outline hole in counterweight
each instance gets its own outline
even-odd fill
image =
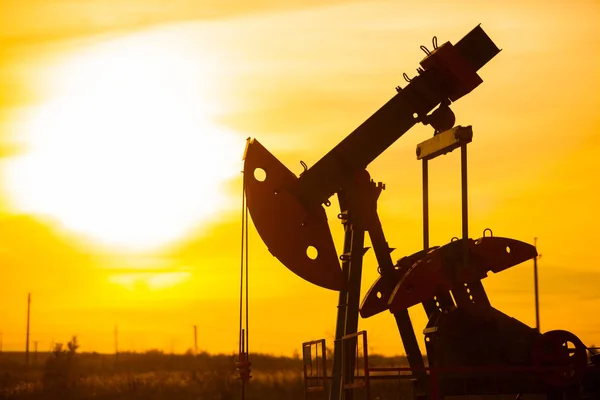
[[[306,251],[306,255],[307,255],[309,259],[314,260],[318,257],[318,250],[313,246],[308,246]]]
[[[264,169],[260,168],[256,168],[254,171],[254,178],[258,181],[262,182],[265,181],[266,177],[266,172]]]

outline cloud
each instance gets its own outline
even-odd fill
[[[298,8],[318,7],[326,4],[347,3],[349,0],[335,0],[319,1],[315,0],[283,2],[274,0],[262,0],[250,2],[242,0],[210,0],[199,3],[187,0],[125,0],[117,2],[110,0],[94,0],[77,2],[61,0],[54,1],[38,0],[25,0],[16,2],[3,2],[0,20],[0,44],[31,44],[68,39],[84,36],[143,29],[153,25],[194,20],[211,20],[246,14]]]

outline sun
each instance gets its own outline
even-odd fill
[[[5,180],[14,207],[22,211],[52,218],[66,228],[103,243],[135,250],[153,248],[173,242],[204,223],[216,218],[230,202],[222,186],[239,173],[240,156],[245,141],[238,135],[212,122],[220,104],[209,97],[216,83],[218,68],[208,56],[202,57],[199,50],[180,46],[173,36],[147,34],[128,37],[97,45],[63,59],[58,66],[49,68],[43,84],[48,97],[24,115],[18,125],[17,135],[27,150],[8,161]]]

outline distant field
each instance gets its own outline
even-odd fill
[[[0,353],[0,400],[107,399],[231,400],[240,399],[240,385],[235,372],[236,355],[212,355],[205,353],[197,355],[173,355],[152,351],[145,353],[122,353],[117,356],[92,353],[75,354],[71,361],[65,354],[58,357],[49,353],[30,354],[30,367],[25,366],[25,353]],[[246,391],[246,400],[304,400],[303,364],[300,358],[251,355],[253,377]],[[408,382],[389,381],[376,384],[372,389],[372,399],[411,399],[411,393]],[[406,360],[402,357],[389,358],[372,355],[369,363],[374,366],[393,366],[406,365]]]

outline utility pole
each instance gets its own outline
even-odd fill
[[[118,327],[119,326],[115,325],[114,330],[114,342],[115,354],[115,358],[118,358]]]
[[[29,365],[29,346],[30,326],[30,317],[31,297],[31,293],[28,293],[27,310],[27,316],[26,337],[26,365]]]
[[[539,297],[538,274],[538,269],[537,260],[542,256],[539,254],[534,257],[534,284],[535,306],[536,329],[540,333],[540,326],[539,305]],[[534,246],[537,251],[537,236],[534,240]]]
[[[194,354],[197,355],[198,355],[198,350],[197,333],[197,326],[195,325],[193,326],[194,334]]]

